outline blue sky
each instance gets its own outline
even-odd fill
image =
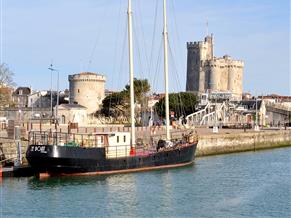
[[[112,90],[121,90],[128,81],[128,67],[126,29],[126,20],[127,0],[2,0],[2,61],[8,64],[10,68],[15,74],[15,81],[18,86],[31,86],[35,89],[48,89],[50,85],[50,73],[47,69],[51,62],[60,71],[61,81],[60,85],[61,89],[68,88],[68,75],[85,71],[99,72],[107,76],[106,88]],[[215,56],[222,56],[228,54],[237,59],[245,60],[244,83],[244,91],[249,91],[256,94],[276,93],[286,95],[290,94],[290,6],[288,0],[219,0],[168,0],[170,55],[170,91],[180,91],[185,89],[186,71],[186,42],[202,40],[206,33],[206,20],[209,24],[209,33],[213,33],[215,38]],[[162,0],[133,0],[134,37],[135,53],[134,57],[136,78],[147,77],[150,81],[154,91],[162,92],[164,87],[163,78],[163,60],[161,51],[162,29]]]

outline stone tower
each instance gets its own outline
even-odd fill
[[[69,86],[70,96],[69,100],[70,104],[78,104],[86,107],[87,109],[88,114],[93,113],[98,110],[105,96],[105,83],[106,79],[105,76],[99,74],[88,72],[83,72],[79,74],[69,75],[68,80],[69,78]]]
[[[206,78],[205,71],[203,71],[203,62],[201,61],[209,60],[213,59],[213,35],[205,37],[205,38],[203,42],[188,42],[187,45],[188,54],[187,55],[187,72],[186,91],[190,91],[201,92],[205,89],[205,80]]]
[[[202,93],[215,91],[216,92],[231,92],[234,99],[240,100],[242,96],[242,86],[243,74],[244,62],[239,60],[233,60],[230,56],[226,55],[220,58],[214,57],[213,50],[213,35],[207,37],[201,42],[188,42],[187,45],[188,54],[187,61],[187,72],[186,91],[192,91],[197,94],[202,94]]]

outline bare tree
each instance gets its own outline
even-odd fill
[[[0,107],[7,107],[10,105],[11,107],[12,99],[12,86],[16,85],[15,84],[13,81],[13,77],[14,75],[12,71],[10,70],[6,64],[2,63],[1,65],[0,63]]]
[[[0,85],[5,86],[13,86],[16,84],[13,82],[13,78],[14,74],[5,63],[2,63],[0,66]]]

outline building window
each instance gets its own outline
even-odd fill
[[[126,136],[124,134],[123,140],[124,138],[124,142],[126,142]]]
[[[117,136],[117,143],[119,143],[119,136]]]
[[[61,119],[61,123],[65,124],[66,121],[65,116],[66,115],[62,115]]]
[[[101,136],[101,144],[103,144],[104,140],[103,136]]]

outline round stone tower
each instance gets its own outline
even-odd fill
[[[69,75],[68,80],[69,78],[69,83],[70,99],[69,97],[70,104],[78,104],[86,107],[87,109],[87,113],[89,114],[94,112],[98,110],[105,96],[105,85],[106,77],[102,75],[90,72],[82,72],[82,73],[71,75]]]

